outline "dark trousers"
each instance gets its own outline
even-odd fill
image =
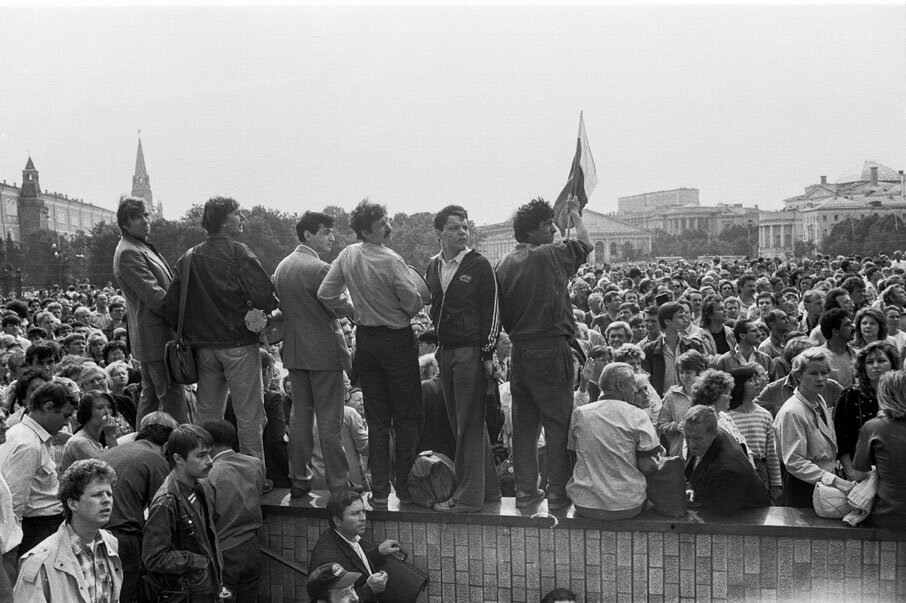
[[[447,413],[452,430],[456,439],[455,472],[458,485],[451,499],[463,505],[481,506],[485,500],[490,501],[499,499],[500,495],[492,451],[485,422],[485,398],[487,383],[479,346],[448,349],[440,349],[440,373]]]
[[[119,603],[134,603],[138,598],[141,592],[141,581],[142,563],[141,556],[142,538],[141,534],[129,534],[114,530],[113,533],[118,542],[118,554],[122,563],[123,579],[120,596]]]
[[[369,434],[369,463],[373,484],[373,493],[376,498],[386,498],[390,491],[390,433],[392,428],[395,437],[394,466],[397,495],[408,500],[407,477],[416,455],[422,411],[421,383],[418,362],[418,347],[412,328],[399,329],[359,326],[356,331],[356,349],[354,364],[363,393],[365,413]]]
[[[258,601],[257,592],[261,569],[261,561],[258,535],[256,534],[244,542],[234,547],[222,551],[223,563],[223,582],[233,593],[233,600],[237,603],[254,603]]]
[[[539,471],[537,444],[542,424],[545,432],[548,485],[547,492],[565,497],[565,486],[571,476],[573,463],[567,448],[567,436],[572,413],[573,397],[572,380],[573,366],[572,353],[565,337],[535,339],[513,343],[511,382],[513,434],[512,440],[515,486],[518,491],[533,492],[538,487]]]
[[[62,522],[62,515],[30,517],[24,517],[22,523],[22,529],[23,535],[22,540],[18,548],[18,556],[23,555],[29,551],[35,546],[56,532]]]
[[[800,508],[813,508],[813,493],[816,485],[809,484],[788,473],[784,476],[783,487],[783,491],[781,497],[781,506]]]

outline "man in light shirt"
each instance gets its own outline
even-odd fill
[[[0,470],[9,486],[12,497],[14,514],[21,525],[23,534],[18,553],[23,554],[56,531],[63,519],[63,507],[58,497],[59,483],[56,464],[54,460],[51,440],[62,428],[74,411],[74,398],[63,384],[53,382],[42,385],[30,398],[29,411],[20,422],[9,429],[6,442],[0,448]]]
[[[356,350],[353,364],[364,394],[365,414],[369,429],[369,460],[373,483],[373,492],[370,502],[374,508],[386,509],[390,490],[390,432],[392,427],[395,437],[394,455],[397,497],[404,503],[411,501],[405,484],[415,458],[422,403],[417,341],[410,320],[423,309],[424,303],[401,256],[386,246],[392,230],[386,208],[363,199],[350,215],[350,226],[361,242],[343,248],[318,289],[318,298],[330,310],[340,314],[348,303],[345,293],[347,288],[353,304],[356,327]]]

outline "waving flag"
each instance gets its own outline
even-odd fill
[[[582,111],[580,117],[576,152],[571,167],[567,183],[554,204],[555,221],[562,234],[571,226],[569,219],[569,210],[567,203],[568,196],[575,196],[578,202],[580,215],[597,183],[596,169],[587,139]]]

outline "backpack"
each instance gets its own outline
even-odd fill
[[[422,452],[417,456],[409,473],[407,484],[409,493],[414,503],[430,508],[435,504],[449,499],[453,494],[457,485],[455,475],[454,464],[446,455],[429,450]]]

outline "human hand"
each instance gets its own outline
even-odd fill
[[[378,548],[380,555],[386,556],[392,554],[396,554],[400,552],[401,548],[398,542],[391,539],[387,539],[380,544]]]
[[[110,442],[112,437],[115,441],[116,424],[112,415],[108,414],[103,417],[102,423],[102,430],[105,435],[108,442]]]
[[[574,195],[569,195],[566,202],[566,206],[570,216],[580,216],[580,203],[578,197]]]
[[[373,574],[367,578],[367,584],[371,589],[374,594],[379,594],[385,590],[388,578],[388,574],[384,571],[380,571],[374,574]]]
[[[837,477],[836,476],[833,482],[833,486],[844,493],[847,494],[852,490],[855,485],[854,482]]]

